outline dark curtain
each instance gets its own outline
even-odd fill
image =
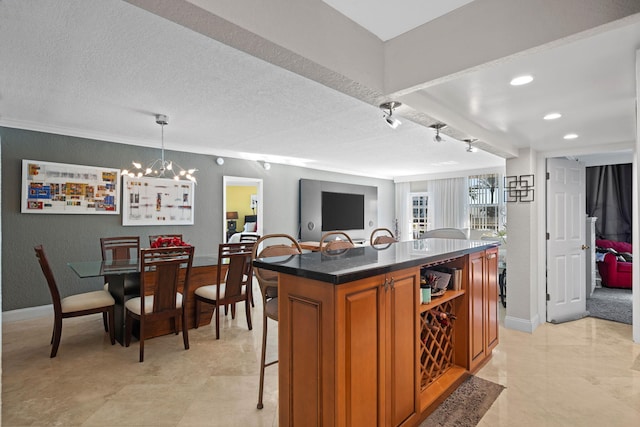
[[[586,167],[586,200],[587,216],[597,217],[595,228],[597,238],[631,243],[632,193],[632,164],[620,164],[618,165],[610,165],[590,167]]]

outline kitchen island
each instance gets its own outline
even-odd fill
[[[495,242],[446,239],[425,239],[386,245],[360,247],[328,253],[318,252],[292,256],[254,260],[254,266],[279,272],[279,426],[413,426],[418,424],[470,374],[476,371],[487,361],[498,342],[497,293],[497,246]],[[426,304],[420,303],[420,280],[425,268],[453,272],[461,278],[457,286]],[[442,322],[441,314],[446,312],[447,320]]]

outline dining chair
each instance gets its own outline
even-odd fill
[[[261,291],[263,306],[263,322],[259,393],[257,408],[262,410],[263,406],[264,372],[266,367],[278,363],[277,359],[266,364],[267,326],[269,318],[278,322],[278,277],[276,272],[268,270],[256,268],[255,275]],[[253,248],[252,255],[252,261],[257,258],[261,258],[292,255],[298,255],[302,253],[302,249],[298,242],[291,236],[286,234],[272,234],[261,237]],[[268,242],[281,242],[269,245]],[[280,243],[284,240],[286,244]],[[262,250],[258,249],[262,246]]]
[[[140,248],[140,236],[119,236],[117,237],[104,237],[100,238],[102,261],[113,261],[137,259]],[[109,285],[105,275],[104,291],[109,291]],[[103,321],[105,328],[105,332],[107,329],[107,317],[105,313],[103,316]]]
[[[199,287],[194,291],[195,303],[195,327],[199,327],[201,304],[206,303],[214,306],[216,330],[216,340],[220,335],[220,307],[231,306],[232,317],[235,317],[235,304],[239,302],[245,302],[246,318],[249,330],[252,330],[251,313],[250,306],[252,273],[251,256],[254,244],[240,243],[224,243],[219,245],[218,252],[218,266],[214,284]]]
[[[455,228],[440,228],[426,231],[420,238],[422,239],[427,238],[438,238],[461,239],[467,239],[466,234],[462,230]]]
[[[352,240],[349,235],[344,232],[338,231],[332,231],[324,234],[321,238],[319,244],[321,251],[330,251],[346,249],[353,248],[354,244]]]
[[[395,243],[398,241],[394,236],[392,231],[387,228],[377,228],[372,231],[370,238],[370,244],[373,245]]]
[[[119,236],[117,237],[104,237],[100,238],[101,250],[103,261],[112,260],[122,260],[137,259],[140,246],[140,240],[139,236]]]
[[[40,265],[47,282],[52,299],[54,311],[54,325],[51,342],[52,346],[50,358],[56,357],[61,338],[62,328],[62,320],[65,318],[77,317],[97,313],[104,313],[108,318],[108,330],[110,337],[111,344],[115,345],[114,324],[114,310],[115,300],[108,292],[101,290],[72,295],[64,298],[60,298],[60,293],[47,257],[42,245],[38,245],[34,247]]]
[[[181,234],[161,234],[157,235],[149,235],[149,245],[151,245],[160,238],[177,238],[181,240],[183,240],[183,235]]]
[[[186,306],[194,249],[193,245],[182,247],[157,248],[141,249],[140,254],[140,296],[128,300],[125,304],[125,346],[129,347],[135,319],[139,322],[139,361],[143,363],[144,355],[145,325],[147,321],[169,320],[176,335],[179,333],[177,323],[181,323],[185,350],[189,349],[187,311],[183,308]],[[182,293],[179,292],[180,272],[184,267],[184,279]]]

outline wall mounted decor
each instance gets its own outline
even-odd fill
[[[505,185],[504,183],[505,199],[506,202],[534,202],[534,175],[509,176],[505,176]]]
[[[22,192],[21,213],[56,214],[120,214],[120,174],[118,169],[58,163],[22,159]]]
[[[125,175],[123,179],[123,226],[138,225],[194,225],[194,205],[195,183],[191,181],[180,181],[171,179],[153,178],[144,177],[138,178]]]

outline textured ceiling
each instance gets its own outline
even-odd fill
[[[606,140],[599,136],[577,152],[630,149],[635,138],[635,79],[633,73],[638,25],[636,17],[591,35],[501,61],[398,94],[405,104],[396,114],[404,123],[395,131],[384,124],[378,102],[386,98],[383,88],[360,83],[375,75],[358,80],[279,45],[231,23],[234,10],[226,11],[225,20],[196,9],[188,2],[156,2],[139,0],[150,8],[166,7],[166,14],[184,15],[179,24],[123,1],[107,0],[23,2],[16,0],[0,1],[0,49],[2,77],[0,84],[0,125],[157,147],[161,130],[154,120],[155,113],[170,115],[165,135],[166,148],[215,155],[260,160],[370,176],[397,178],[505,165],[503,159],[486,152],[466,153],[463,137],[479,138],[478,146],[508,156],[522,146],[549,143],[540,150],[557,149],[558,143],[548,129],[543,131],[539,113],[553,107],[581,114],[565,124],[592,125],[590,132],[606,128],[597,121],[605,113],[614,115]],[[504,82],[514,72],[527,69],[539,75],[563,75],[556,82],[538,78],[530,91],[511,92]],[[426,127],[436,119],[450,123],[444,143],[433,143],[433,130]],[[304,0],[317,7],[331,9],[319,0]],[[200,0],[199,8],[219,3]],[[217,31],[224,44],[207,34]],[[484,0],[476,0],[461,9],[479,5]],[[228,7],[244,7],[243,3],[223,4]],[[359,31],[353,22],[347,31]],[[359,58],[352,58],[356,70]],[[456,10],[443,18],[455,17]]]

